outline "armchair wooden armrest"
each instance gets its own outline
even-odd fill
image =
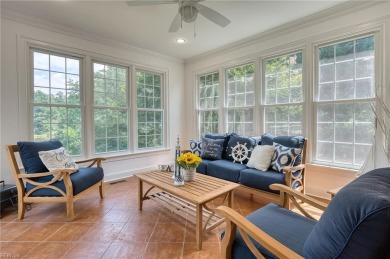
[[[295,189],[304,193],[305,183],[305,173],[304,175],[305,169],[305,164],[300,164],[296,166],[287,166],[283,168],[283,172],[285,175],[285,181],[287,186],[292,187],[296,186],[298,183],[298,185]]]
[[[297,200],[297,199],[323,211],[327,208],[327,204],[321,202],[301,193],[301,192],[295,190],[290,187],[280,184],[271,184],[269,189],[281,191],[280,192],[280,203],[279,205],[285,207],[283,208],[289,209],[289,200],[291,200],[293,204],[297,207],[297,209],[301,212],[307,217],[316,220],[318,220],[312,216]]]
[[[96,163],[98,167],[102,167],[102,163],[101,162],[106,160],[106,158],[99,157],[97,158],[93,158],[84,160],[76,161],[77,164],[84,163],[92,162],[91,163],[91,164],[87,166],[88,168],[93,166]]]
[[[58,174],[63,173],[69,173],[69,174],[74,172],[76,170],[72,169],[61,169],[50,172],[45,172],[41,173],[27,174],[28,173],[19,174],[18,177],[19,178],[23,179],[34,178],[46,176]]]
[[[248,235],[253,239],[260,244],[269,251],[279,258],[284,258],[288,259],[297,258],[303,258],[301,256],[282,244],[260,229],[244,217],[234,210],[228,207],[224,206],[220,206],[215,209],[216,213],[226,218],[226,227],[225,236],[222,242],[222,251],[221,258],[231,258],[231,254],[227,251],[230,251],[235,237],[236,229],[238,229],[243,239],[248,247],[254,255],[258,258],[264,258],[256,248],[248,236]]]

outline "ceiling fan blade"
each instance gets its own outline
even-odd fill
[[[201,14],[208,19],[213,22],[222,27],[226,27],[231,21],[227,18],[221,14],[216,11],[205,6],[200,4],[198,4],[199,8],[198,10],[200,14]]]
[[[144,6],[151,5],[168,4],[177,4],[178,2],[178,0],[165,1],[147,0],[144,0],[140,1],[126,1],[127,5],[130,6]]]
[[[179,29],[181,25],[181,17],[180,13],[177,13],[177,14],[171,24],[169,30],[169,32],[177,32]]]

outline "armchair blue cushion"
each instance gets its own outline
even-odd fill
[[[340,190],[331,202],[305,243],[303,255],[308,258],[314,258],[321,254],[321,258],[390,258],[390,168],[384,168],[371,171],[358,178]]]
[[[73,194],[74,196],[78,194],[101,181],[104,177],[103,169],[99,167],[93,167],[89,168],[79,168],[79,170],[71,174],[70,177],[72,183],[73,189]],[[61,194],[55,190],[47,188],[43,188],[35,191],[29,196],[34,197],[45,196],[50,197],[61,197]],[[58,181],[52,184],[59,188],[63,191],[66,192],[64,181]],[[30,191],[30,190],[36,186],[26,182],[26,192]],[[46,182],[46,180],[41,178],[36,179],[37,182]]]
[[[261,209],[254,212],[248,215],[247,219],[268,234],[292,250],[301,255],[303,250],[303,245],[306,239],[311,232],[315,225],[316,221],[309,219],[289,210],[287,210],[273,203],[271,203]],[[236,231],[236,238],[233,244],[232,251],[232,258],[241,258],[250,259],[255,257],[248,248],[240,234]],[[255,241],[255,243],[256,248],[267,258],[278,258]]]

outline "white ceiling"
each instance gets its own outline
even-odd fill
[[[154,5],[135,7],[130,7],[123,1],[40,1],[13,1],[1,0],[1,8],[46,20],[50,22],[92,34],[129,45],[181,59],[187,59],[262,32],[321,11],[345,2],[345,0],[336,0],[276,1],[237,1],[205,0],[202,4],[214,9],[230,19],[231,23],[225,28],[220,27],[200,15],[196,21],[196,37],[194,37],[194,24],[183,23],[183,28],[175,33],[168,33],[169,26],[177,12],[177,4]],[[184,38],[188,41],[183,45],[179,45],[174,42],[178,38]]]

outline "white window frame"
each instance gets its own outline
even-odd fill
[[[93,138],[90,144],[91,144],[92,148],[91,152],[95,155],[102,154],[122,154],[131,151],[130,125],[131,120],[130,115],[131,114],[130,103],[131,81],[130,82],[131,74],[130,76],[131,71],[131,67],[129,65],[125,65],[118,63],[108,62],[101,59],[91,59],[91,72],[92,77],[91,82],[91,90],[92,94],[91,103],[91,117],[93,118],[91,127],[92,133]],[[127,111],[127,119],[128,123],[127,124],[128,128],[127,135],[127,150],[110,151],[102,152],[96,152],[95,147],[96,143],[95,128],[95,119],[94,113],[96,109],[106,110]],[[112,66],[126,69],[126,107],[121,107],[103,106],[96,106],[94,102],[95,93],[94,88],[94,65],[95,63],[107,66],[108,65]]]
[[[379,33],[381,33],[376,30],[370,30],[369,32],[363,33],[356,33],[353,35],[336,37],[332,40],[317,42],[313,47],[313,118],[313,125],[314,125],[312,129],[313,133],[312,155],[311,160],[313,164],[316,164],[356,170],[360,169],[360,166],[340,163],[322,161],[316,159],[317,153],[317,149],[318,127],[317,122],[318,110],[318,106],[322,104],[363,103],[369,103],[375,100],[375,97],[369,98],[364,98],[340,100],[331,100],[319,101],[319,49],[322,47],[330,46],[341,43],[355,40],[360,39],[371,36],[375,37],[374,38],[374,69],[375,67],[374,76],[374,84],[377,85],[377,82],[380,82],[380,76],[381,72],[379,64],[381,63],[381,59],[379,54],[381,53],[381,47]]]
[[[135,152],[140,153],[147,152],[151,150],[161,150],[167,148],[168,138],[168,131],[167,122],[168,114],[167,116],[168,98],[168,91],[167,87],[168,85],[167,80],[168,76],[168,72],[139,66],[133,66],[132,73],[133,77],[131,90],[132,96],[132,112],[133,122],[134,126],[132,127],[133,133],[133,137],[132,139],[134,144],[132,146]],[[138,147],[138,110],[151,111],[162,111],[162,144],[160,147],[142,148]],[[137,106],[137,71],[161,75],[161,109],[142,108],[140,110]]]
[[[256,78],[257,64],[254,60],[243,63],[242,63],[224,68],[224,96],[223,94],[224,102],[223,114],[224,122],[223,127],[227,133],[229,130],[228,123],[228,117],[229,111],[236,111],[241,110],[252,109],[252,134],[253,136],[256,132],[256,103],[257,105],[256,98]],[[253,99],[254,97],[253,105],[233,106],[229,107],[228,104],[229,99],[228,96],[228,70],[240,67],[248,66],[249,65],[253,65]],[[246,96],[247,92],[244,92],[245,98],[246,101]],[[244,131],[243,135],[247,135],[247,132]],[[237,132],[234,130],[235,133],[239,133]]]
[[[57,50],[46,48],[40,46],[28,45],[29,64],[28,71],[29,71],[28,75],[29,82],[28,86],[29,112],[29,133],[31,140],[34,140],[34,107],[37,106],[54,107],[77,108],[81,108],[81,154],[77,155],[74,155],[74,157],[82,157],[86,155],[85,149],[85,145],[87,141],[85,138],[85,132],[86,126],[85,119],[85,108],[84,93],[85,83],[83,79],[84,77],[84,68],[85,60],[82,56],[75,53],[70,53],[66,51]],[[55,104],[51,103],[45,104],[35,104],[34,99],[34,52],[44,53],[44,54],[60,56],[66,58],[78,59],[80,61],[79,66],[79,85],[80,103],[79,105],[61,104]],[[51,73],[51,70],[48,71]]]
[[[220,112],[221,103],[223,99],[222,95],[223,93],[222,89],[223,87],[221,84],[221,74],[219,70],[209,72],[196,75],[196,108],[197,128],[197,135],[200,140],[203,137],[201,133],[201,124],[202,124],[200,120],[201,116],[201,112],[203,112],[212,111],[217,112],[218,118],[218,131],[221,127],[221,110]],[[218,107],[210,108],[201,108],[200,105],[200,79],[203,75],[205,77],[209,75],[213,76],[214,74],[218,74],[219,99],[219,103]]]
[[[261,100],[260,106],[261,116],[262,120],[260,121],[262,132],[273,134],[274,133],[266,132],[265,127],[265,109],[269,107],[288,107],[292,106],[301,105],[302,109],[301,133],[299,133],[303,135],[305,131],[306,105],[305,106],[306,100],[307,85],[306,82],[307,75],[306,60],[306,51],[303,49],[297,49],[279,53],[274,53],[273,55],[265,56],[261,59],[261,76],[261,95],[260,101]],[[266,88],[265,90],[266,84],[266,67],[265,63],[267,60],[285,56],[289,56],[298,53],[302,54],[302,100],[303,101],[294,103],[284,103],[266,104]],[[289,90],[291,87],[289,84]],[[288,132],[290,129],[288,127]]]

